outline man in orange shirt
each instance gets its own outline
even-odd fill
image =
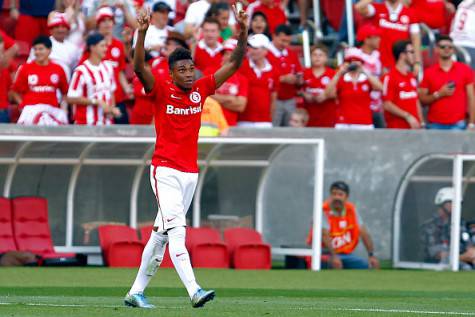
[[[374,253],[373,243],[370,234],[362,222],[354,204],[348,201],[350,191],[348,185],[342,181],[337,181],[332,184],[330,188],[330,197],[323,203],[322,234],[322,239],[324,247],[328,250],[331,255],[330,260],[330,266],[335,269],[356,269],[379,268],[379,262]],[[358,244],[360,236],[368,254],[368,260],[358,256],[353,253]],[[312,238],[312,232],[311,230],[306,244],[311,244]]]

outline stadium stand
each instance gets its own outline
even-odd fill
[[[13,233],[12,218],[12,212],[11,203],[8,198],[1,197],[0,200],[0,253],[4,253],[9,251],[13,251],[17,250],[15,242]]]
[[[136,230],[124,225],[105,225],[98,228],[100,246],[101,246],[103,257],[105,265],[112,267],[139,267],[141,260],[141,256],[144,246],[144,245],[139,239]]]

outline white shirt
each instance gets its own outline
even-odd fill
[[[364,62],[363,67],[365,71],[374,76],[379,78],[382,73],[382,64],[380,58],[380,53],[378,50],[374,50],[370,55],[364,52],[358,47],[360,57],[362,58]],[[382,110],[381,92],[372,90],[370,95],[371,97],[371,109],[378,112]]]
[[[184,20],[185,24],[190,24],[196,26],[201,26],[206,14],[209,9],[211,5],[207,0],[201,0],[191,3],[187,10]],[[229,24],[233,26],[236,22],[233,12],[231,13],[229,17]]]
[[[71,77],[71,72],[76,66],[80,58],[82,52],[76,45],[71,42],[67,40],[60,42],[56,40],[50,35],[50,39],[52,43],[52,49],[49,58],[53,61],[61,66],[64,70],[68,79],[72,78]],[[34,51],[32,47],[29,54],[28,62],[35,60]]]
[[[163,47],[168,36],[168,32],[174,30],[174,28],[170,26],[166,25],[163,29],[159,29],[159,28],[153,25],[150,25],[147,31],[144,44],[144,49],[149,50],[159,45]],[[138,33],[139,32],[135,31],[133,41],[133,47],[135,47],[137,39]]]
[[[459,4],[457,11],[452,24],[451,31],[450,35],[456,45],[470,47],[475,48],[475,0],[465,0]]]

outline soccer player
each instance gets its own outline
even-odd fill
[[[45,36],[40,36],[32,42],[35,56],[35,60],[29,63],[22,65],[17,74],[12,89],[12,95],[15,100],[20,106],[22,112],[18,120],[18,124],[29,125],[59,125],[68,124],[67,112],[60,108],[57,96],[59,90],[64,97],[67,94],[68,84],[65,72],[61,66],[52,62],[49,58],[51,52],[52,44],[51,40]]]
[[[144,86],[145,91],[155,97],[155,127],[158,132],[151,168],[151,184],[158,203],[158,211],[153,230],[144,250],[140,267],[135,281],[124,300],[126,306],[145,308],[153,308],[144,295],[145,288],[159,267],[164,255],[166,245],[169,241],[169,253],[176,270],[188,293],[193,307],[200,307],[214,298],[216,292],[203,290],[196,281],[185,244],[186,213],[191,203],[198,177],[197,154],[198,138],[202,108],[206,98],[210,95],[238,70],[245,56],[247,40],[247,16],[243,10],[238,12],[234,9],[240,28],[238,44],[229,61],[213,74],[195,81],[195,71],[191,53],[186,49],[178,48],[169,57],[169,64],[171,80],[153,76],[152,72],[144,67],[144,41],[150,19],[149,13],[141,11],[138,16],[138,35],[134,59],[134,70]]]

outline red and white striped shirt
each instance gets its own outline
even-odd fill
[[[98,65],[92,65],[88,59],[83,64],[79,65],[74,71],[68,93],[68,97],[83,97],[92,100],[102,100],[109,104],[112,104],[114,93],[116,89],[116,84],[114,78],[114,71],[110,63],[103,61]],[[104,113],[102,107],[95,105],[74,105],[74,120],[76,124],[99,125],[110,124],[113,122]]]

